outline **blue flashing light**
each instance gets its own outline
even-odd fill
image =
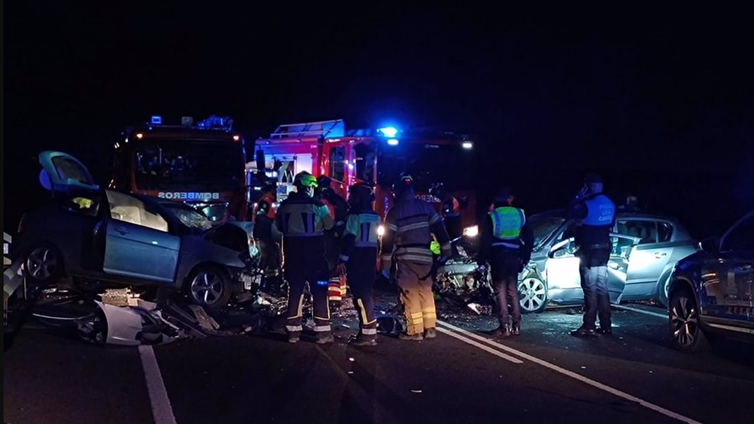
[[[387,141],[388,145],[395,146],[397,146],[399,144],[399,140],[397,139],[390,139]]]
[[[398,130],[394,127],[384,127],[386,128],[382,128],[378,129],[378,131],[388,138],[392,138],[396,136],[398,132]]]
[[[156,125],[160,125],[162,124],[162,120],[161,116],[151,116],[151,124]]]

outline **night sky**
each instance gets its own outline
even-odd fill
[[[189,2],[149,2],[116,7],[109,2],[10,2],[5,5],[5,161],[4,225],[14,229],[23,210],[46,196],[37,186],[35,154],[42,149],[63,150],[80,157],[103,182],[107,177],[112,145],[121,130],[156,113],[174,121],[187,114],[199,119],[213,113],[231,115],[248,141],[269,133],[280,123],[345,118],[347,127],[376,126],[387,121],[474,133],[481,159],[477,180],[486,192],[504,184],[513,185],[531,212],[562,205],[579,187],[579,180],[585,169],[602,171],[617,204],[628,189],[638,193],[652,207],[678,216],[700,235],[728,224],[746,207],[754,207],[754,84],[752,16],[742,12],[653,6],[645,10],[607,8],[557,9],[540,6],[537,10],[441,8],[430,2],[414,7],[355,2],[307,8],[283,1],[278,9],[230,6],[208,1],[201,8]],[[709,219],[700,218],[701,207],[715,210]]]

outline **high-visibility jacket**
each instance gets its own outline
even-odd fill
[[[276,214],[275,223],[278,231],[282,233],[285,239],[305,237],[324,237],[324,231],[328,231],[332,229],[334,224],[333,218],[328,209],[323,203],[311,197],[303,195],[295,195],[291,194],[286,200],[282,202]]]
[[[378,214],[373,211],[366,211],[359,213],[352,213],[348,215],[344,235],[342,250],[340,257],[340,262],[348,262],[350,256],[355,249],[366,248],[378,248],[378,237],[377,230],[381,220]]]
[[[492,237],[493,235],[492,247],[497,247],[499,246],[517,250],[520,246],[520,239],[521,231],[526,222],[525,214],[523,210],[512,206],[503,206],[495,209],[489,213],[492,221]]]

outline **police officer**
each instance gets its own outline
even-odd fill
[[[595,174],[588,174],[585,178],[583,187],[572,204],[569,211],[569,218],[574,219],[576,223],[575,234],[576,254],[580,259],[580,272],[581,284],[584,294],[585,309],[582,326],[570,333],[575,336],[593,336],[597,334],[612,334],[611,325],[611,314],[607,282],[608,274],[607,265],[611,251],[610,231],[614,224],[616,207],[612,201],[602,193],[603,189],[603,181],[601,177]],[[597,315],[599,315],[600,329],[596,328]]]
[[[344,234],[346,220],[349,207],[345,199],[337,193],[331,187],[332,181],[329,177],[322,175],[317,178],[318,187],[316,191],[316,198],[327,206],[335,220],[334,228],[325,235],[326,249],[326,254],[330,271],[330,276],[328,286],[328,300],[337,305],[346,296],[346,284],[345,279],[335,271],[342,246],[342,238]]]
[[[397,271],[396,278],[401,291],[400,297],[407,323],[406,332],[398,337],[403,340],[416,340],[436,338],[436,313],[431,276],[433,261],[430,245],[434,233],[441,246],[441,260],[449,258],[451,253],[449,237],[439,215],[429,203],[416,198],[413,188],[413,178],[405,173],[395,186],[396,203],[388,212],[385,222],[385,230],[382,241],[382,249],[381,266],[384,274],[391,269],[393,255],[395,258]]]
[[[296,175],[294,179],[295,193],[291,193],[287,199],[281,203],[276,215],[275,224],[283,235],[284,265],[284,274],[289,286],[289,294],[286,327],[289,342],[294,343],[298,342],[302,331],[302,310],[304,294],[304,286],[308,281],[313,300],[313,311],[317,344],[334,342],[331,330],[329,306],[327,300],[327,290],[328,264],[325,255],[325,248],[324,232],[332,229],[334,224],[328,208],[321,202],[313,198],[314,190],[317,186],[317,181],[310,173],[303,171]]]
[[[506,337],[512,335],[520,335],[520,321],[521,317],[518,287],[518,275],[530,259],[533,242],[533,234],[530,228],[526,223],[526,217],[523,210],[513,206],[514,198],[509,189],[503,189],[495,199],[493,203],[494,209],[488,213],[482,226],[480,249],[477,259],[480,271],[484,273],[487,260],[491,264],[492,284],[495,295],[499,321],[499,326],[493,333]],[[508,307],[508,298],[510,298],[510,315]]]
[[[339,261],[339,268],[341,272],[347,270],[348,281],[352,291],[354,300],[354,305],[359,314],[360,331],[358,336],[350,342],[358,346],[376,346],[377,323],[374,311],[373,288],[375,273],[375,266],[378,254],[378,240],[377,229],[381,221],[379,216],[373,209],[374,194],[371,187],[364,183],[357,183],[351,187],[349,197],[350,211],[348,215],[344,232],[343,246]]]

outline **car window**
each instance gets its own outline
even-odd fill
[[[616,221],[616,233],[640,238],[641,240],[638,244],[643,244],[658,243],[658,226],[656,221],[650,220],[627,220],[625,219]]]
[[[135,197],[121,193],[107,190],[107,196],[110,207],[111,218],[116,220],[133,224],[164,232],[168,232],[168,223],[163,217],[157,214],[147,211],[143,202]]]
[[[86,184],[90,184],[91,182],[89,178],[87,170],[80,165],[80,164],[68,157],[62,156],[57,156],[52,158],[52,162],[58,174],[59,178],[65,181],[69,179]]]
[[[659,243],[670,242],[673,234],[673,225],[667,222],[659,221],[657,223],[657,235]]]
[[[212,223],[206,216],[198,211],[180,206],[173,206],[165,205],[166,209],[174,215],[185,225],[191,228],[206,230],[212,228]]]
[[[722,242],[722,251],[754,251],[754,216],[750,216],[749,218],[741,222],[733,228],[731,232],[726,235]]]

